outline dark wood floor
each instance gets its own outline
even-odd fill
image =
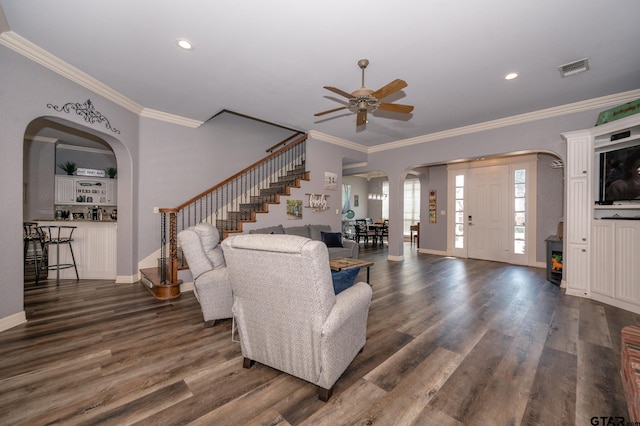
[[[565,295],[563,291],[545,280],[544,270],[496,263],[419,254],[407,244],[404,262],[387,262],[387,250],[362,249],[361,257],[376,262],[371,271],[373,294],[368,324],[368,342],[338,382],[329,403],[318,401],[315,386],[259,364],[243,370],[239,344],[231,342],[231,321],[224,321],[212,328],[204,328],[198,303],[190,292],[171,302],[155,301],[141,284],[116,284],[110,281],[64,281],[59,285],[25,283],[25,308],[29,322],[0,333],[0,422],[4,424],[166,424],[239,425],[243,424],[412,425],[517,425],[589,425],[591,416],[628,416],[619,373],[620,329],[624,324],[640,324],[640,316],[592,301]]]

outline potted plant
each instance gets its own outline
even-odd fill
[[[60,163],[59,162],[58,167],[67,173],[67,175],[72,175],[76,172],[77,168],[75,163],[73,162],[68,161],[65,163]]]
[[[117,168],[111,167],[107,169],[106,168],[106,172],[109,177],[110,178],[114,179],[116,177],[117,173]]]

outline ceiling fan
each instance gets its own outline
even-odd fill
[[[337,88],[329,86],[324,86],[324,88],[344,97],[348,98],[348,105],[314,114],[315,117],[345,109],[348,109],[357,113],[356,126],[361,126],[367,124],[367,112],[373,112],[379,109],[381,110],[402,113],[411,113],[415,106],[381,102],[382,99],[408,86],[404,80],[397,79],[389,83],[378,90],[374,91],[365,87],[364,80],[365,70],[369,63],[368,59],[360,59],[358,65],[362,71],[362,87],[351,93],[349,93]]]

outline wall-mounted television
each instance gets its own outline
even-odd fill
[[[612,145],[599,152],[599,190],[598,199],[600,204],[610,204],[620,201],[635,201],[640,203],[640,138],[627,143],[618,145]]]

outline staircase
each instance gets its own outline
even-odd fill
[[[141,269],[141,281],[157,299],[172,299],[180,296],[179,286],[183,282],[177,278],[178,270],[188,268],[179,252],[177,245],[177,234],[182,230],[202,222],[213,223],[219,231],[222,239],[236,233],[243,233],[243,223],[255,222],[258,214],[269,212],[269,204],[279,204],[281,196],[290,195],[290,188],[299,188],[302,180],[309,180],[309,173],[305,167],[307,134],[303,136],[195,197],[175,208],[161,208],[160,257],[156,268]]]

